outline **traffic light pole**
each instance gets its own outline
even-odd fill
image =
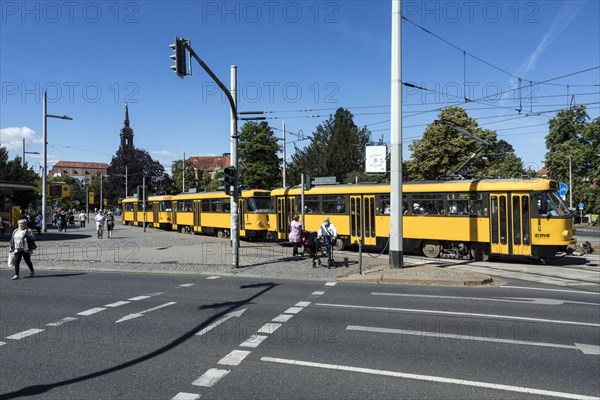
[[[238,223],[239,219],[238,204],[239,194],[238,189],[239,185],[238,162],[238,145],[237,122],[238,118],[237,105],[237,95],[236,91],[237,81],[237,66],[231,65],[231,88],[229,91],[227,88],[204,62],[194,51],[187,40],[176,38],[176,45],[183,46],[189,53],[201,66],[225,94],[230,104],[231,110],[230,142],[231,164],[234,168],[235,172],[235,180],[234,190],[231,199],[231,230],[230,234],[232,249],[232,264],[233,268],[239,268],[239,227]],[[183,78],[184,74],[176,68],[177,75]]]

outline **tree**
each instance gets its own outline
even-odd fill
[[[353,113],[343,108],[338,108],[333,116],[318,126],[312,136],[310,144],[302,150],[295,145],[295,152],[287,169],[288,180],[292,184],[299,184],[301,173],[314,177],[335,176],[338,182],[345,182],[349,178],[353,182],[353,177],[364,172],[365,164],[365,146],[370,142],[371,136],[370,131],[365,127],[359,129],[353,121]]]
[[[183,193],[183,167],[184,163],[182,159],[174,161],[171,166],[171,175],[174,185],[176,193]],[[196,180],[194,169],[194,165],[190,162],[186,160],[185,163],[185,187],[186,191],[191,188],[199,189],[199,180]]]
[[[469,117],[466,111],[459,107],[448,107],[441,111],[437,120],[427,126],[421,139],[417,139],[410,144],[411,158],[406,162],[405,175],[408,180],[433,180],[454,171],[480,148],[481,143],[438,121],[443,121],[460,128],[490,143],[490,146],[476,156],[472,160],[461,173],[472,171],[475,178],[511,178],[520,177],[524,172],[521,160],[515,155],[513,147],[504,140],[497,140],[495,131],[480,128],[476,120]]]
[[[130,148],[120,148],[112,159],[108,171],[108,177],[103,184],[103,196],[108,199],[108,203],[113,205],[117,204],[117,199],[132,195],[135,191],[138,185],[142,185],[143,177],[146,177],[146,183],[149,195],[153,194],[166,193],[170,194],[175,191],[172,179],[165,173],[164,168],[159,162],[151,158],[148,152],[142,149]],[[93,187],[95,193],[99,197],[99,184]],[[127,195],[125,192],[125,178],[127,172]]]
[[[591,122],[584,105],[578,105],[567,109],[559,111],[549,122],[549,132],[546,138],[546,167],[549,171],[549,178],[563,182],[569,182],[569,156],[571,160],[571,174],[573,183],[572,194],[574,208],[578,203],[582,203],[586,206],[584,211],[592,213],[600,213],[600,190],[598,186],[600,181],[600,122],[598,118]]]
[[[12,200],[14,205],[19,205],[23,207],[28,207],[30,204],[34,206],[41,200],[41,179],[33,170],[29,168],[27,162],[23,167],[21,157],[17,156],[12,160],[9,161],[8,151],[6,147],[0,147],[0,180],[18,183],[32,184],[35,185],[37,184],[40,190],[36,191],[19,191],[14,193]]]
[[[240,176],[240,183],[250,188],[257,188],[270,189],[281,186],[281,162],[278,156],[280,147],[274,134],[268,123],[263,121],[259,123],[253,122],[246,122],[242,128],[239,136]]]

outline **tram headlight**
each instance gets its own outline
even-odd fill
[[[259,221],[258,224],[259,227],[264,227],[265,226],[263,222],[261,221]]]
[[[569,230],[564,230],[562,233],[563,238],[568,240],[569,238],[570,240],[570,234]]]

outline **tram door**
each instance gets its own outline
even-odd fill
[[[193,203],[193,222],[194,228],[193,226],[193,231],[200,232],[201,230],[201,218],[202,212],[201,214],[202,208],[201,210],[202,201],[200,200],[194,200]],[[203,200],[206,201],[208,200]]]
[[[359,244],[364,229],[364,245],[376,245],[375,212],[375,196],[350,196],[350,229],[351,243],[355,244]]]
[[[288,232],[288,228],[291,222],[291,220],[296,209],[295,206],[295,197],[282,197],[277,197],[277,217],[278,239],[287,239]]]
[[[247,215],[245,207],[245,199],[239,199],[238,202],[238,216],[239,216],[238,220],[240,232],[240,236],[242,237],[246,237],[246,227],[248,215]]]
[[[492,193],[490,196],[490,206],[491,210],[490,223],[491,254],[501,254],[520,255],[527,256],[531,255],[530,208],[529,210],[530,198],[528,193]]]

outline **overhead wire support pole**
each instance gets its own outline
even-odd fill
[[[391,268],[403,268],[403,238],[402,225],[403,220],[402,203],[402,91],[402,58],[401,17],[402,4],[401,0],[392,0],[391,77],[391,120],[390,125],[391,147],[390,180],[390,244],[389,263]]]

